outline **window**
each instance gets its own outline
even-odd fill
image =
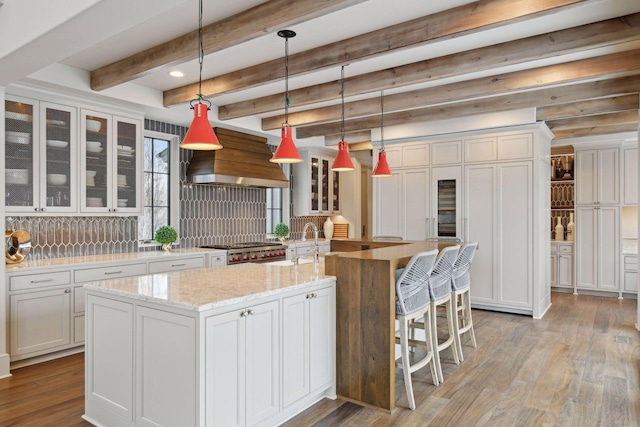
[[[282,188],[268,188],[266,192],[266,220],[267,218],[266,230],[268,234],[273,234],[273,231],[276,224],[282,222]]]
[[[143,160],[144,188],[143,214],[139,219],[138,232],[142,247],[146,244],[155,244],[153,240],[155,231],[158,227],[165,225],[171,225],[179,232],[179,202],[177,194],[178,188],[178,167],[177,136],[149,131],[145,131]]]

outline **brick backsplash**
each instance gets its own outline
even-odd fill
[[[186,182],[186,170],[192,155],[191,150],[180,150],[180,247],[188,248],[206,244],[246,241],[263,241],[266,237],[266,190],[261,188],[214,185],[193,185]],[[7,216],[5,220],[6,228],[25,229],[31,234],[32,247],[30,259],[42,259],[100,254],[130,252],[140,250],[159,250],[155,248],[138,249],[137,238],[138,217],[27,217]],[[321,238],[325,217],[317,216],[291,217],[291,239],[300,239],[305,222],[312,222],[318,226]],[[177,135],[183,138],[187,127],[145,119],[145,129]],[[307,237],[312,238],[312,232]]]

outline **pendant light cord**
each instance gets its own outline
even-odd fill
[[[384,148],[384,121],[384,102],[383,91],[381,91],[381,98],[380,96],[381,104],[381,146],[380,150],[381,152],[385,151]]]
[[[198,97],[201,102],[203,98],[202,89],[202,82],[203,60],[204,56],[203,41],[203,28],[202,24],[203,16],[203,0],[199,0],[199,26],[198,35],[199,53],[198,51],[199,59],[199,78]]]
[[[342,107],[341,112],[342,116],[341,127],[341,139],[344,143],[345,137],[345,119],[344,98],[344,70],[345,66],[343,65],[341,68],[341,103]]]
[[[289,38],[285,36],[285,122],[288,126],[288,109],[290,101],[288,94],[288,81],[289,69],[288,46],[288,42]]]

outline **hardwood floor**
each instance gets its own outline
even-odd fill
[[[635,329],[637,301],[554,293],[552,307],[543,320],[534,320],[530,317],[475,310],[473,314],[478,344],[476,350],[463,341],[465,361],[457,367],[448,351],[443,354],[444,383],[433,387],[428,367],[412,374],[417,407],[415,411],[409,411],[401,371],[397,372],[396,391],[398,408],[391,415],[339,400],[324,400],[285,424],[286,427],[299,427],[468,426],[607,426],[640,426],[640,333]],[[54,361],[14,370],[12,377],[0,380],[0,426],[63,427],[91,426],[80,418],[84,405],[83,354],[78,354]]]

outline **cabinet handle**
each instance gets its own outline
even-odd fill
[[[306,299],[308,299],[312,298],[311,294],[307,294],[306,297]]]
[[[70,293],[71,291],[69,288],[65,289],[64,293],[65,292],[66,293]]]
[[[115,271],[113,272],[105,272],[104,275],[107,275],[120,274],[123,272],[121,271]]]
[[[254,310],[253,309],[249,309],[248,311],[248,315],[252,315],[254,314]]]
[[[33,284],[42,283],[51,282],[55,280],[53,279],[49,278],[51,279],[37,280],[31,280],[30,283]]]
[[[430,217],[427,217],[426,220],[426,234],[425,239],[429,237],[430,235]]]
[[[35,207],[37,208],[34,208],[34,211],[37,211],[35,212],[39,211],[39,208]]]
[[[172,264],[171,267],[176,267],[185,266],[186,264],[187,263],[182,263],[180,264]]]
[[[46,211],[46,208],[41,208],[40,211],[44,211],[42,212]]]

